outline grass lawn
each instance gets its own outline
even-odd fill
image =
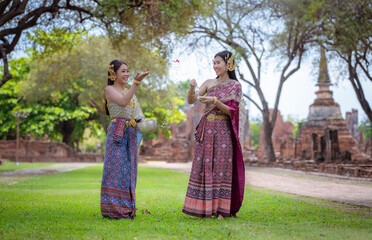
[[[138,176],[137,193],[137,217],[133,220],[111,220],[104,218],[100,215],[99,201],[102,163],[95,166],[54,175],[35,176],[23,179],[18,176],[16,184],[9,185],[0,178],[0,239],[354,239],[372,239],[372,221],[371,208],[351,208],[350,205],[335,203],[330,201],[301,197],[257,188],[247,187],[243,206],[238,214],[239,218],[224,219],[220,221],[214,218],[210,219],[201,219],[185,215],[181,213],[188,180],[188,174],[161,169],[157,169],[140,166]]]
[[[17,165],[13,162],[8,160],[4,160],[4,164],[2,165],[0,165],[0,172],[11,171],[19,170],[24,169],[39,169],[41,168],[50,166],[57,163],[52,163],[36,162],[32,163],[26,162],[19,162],[19,164]]]

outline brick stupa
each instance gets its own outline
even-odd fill
[[[321,162],[328,162],[358,160],[363,159],[356,146],[356,141],[347,127],[346,122],[342,117],[340,107],[333,99],[333,92],[329,89],[332,84],[328,72],[325,50],[322,47],[321,52],[318,81],[316,85],[320,88],[315,94],[317,96],[313,104],[311,104],[309,108],[308,121],[301,126],[297,143],[296,152],[297,157],[304,159],[312,159]]]

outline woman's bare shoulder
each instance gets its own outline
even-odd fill
[[[214,84],[215,80],[216,79],[208,79],[204,81],[202,85],[207,85],[208,86],[212,84]]]
[[[113,89],[113,86],[111,85],[107,85],[105,88],[105,90],[106,92],[111,89]]]

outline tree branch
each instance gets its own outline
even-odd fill
[[[13,77],[9,72],[9,67],[8,62],[7,55],[4,49],[3,44],[1,45],[0,46],[0,51],[2,60],[3,58],[4,68],[4,74],[0,82],[0,88],[9,80]],[[7,43],[6,40],[2,40],[6,42],[3,43],[5,44]]]
[[[247,95],[243,93],[244,98],[245,97],[250,101],[262,112],[263,112],[263,109],[261,108],[260,107],[254,100]]]

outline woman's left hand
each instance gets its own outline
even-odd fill
[[[207,104],[213,104],[214,100],[214,97],[200,97],[197,99],[201,101],[200,102]]]

